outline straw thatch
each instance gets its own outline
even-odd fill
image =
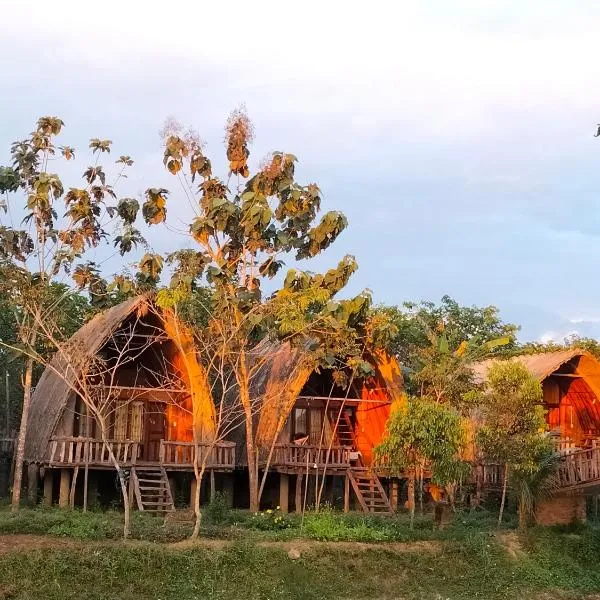
[[[585,367],[586,374],[596,376],[600,375],[600,365],[593,355],[581,349],[570,349],[560,351],[528,355],[522,355],[513,357],[508,360],[524,365],[533,376],[540,381],[544,380],[559,369],[565,364],[573,359],[579,359],[580,364],[584,358]],[[476,382],[481,383],[485,383],[490,367],[504,359],[488,359],[474,365],[473,370]],[[584,367],[582,363],[580,367]]]
[[[56,355],[51,362],[51,367],[45,369],[36,387],[31,400],[25,449],[25,461],[38,462],[43,461],[49,441],[64,410],[73,394],[71,387],[75,380],[75,373],[67,367],[64,356]],[[132,314],[146,304],[147,300],[143,295],[124,302],[106,311],[95,316],[70,338],[87,357],[91,357],[97,353],[115,330]]]

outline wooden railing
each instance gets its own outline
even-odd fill
[[[119,465],[135,465],[139,455],[140,442],[129,440],[108,440],[104,441],[90,438],[76,437],[60,437],[50,439],[50,454],[49,461],[50,465],[82,465],[86,464],[94,466],[114,466],[110,456],[109,447]]]
[[[307,445],[285,444],[275,446],[271,463],[274,466],[307,467],[312,468],[322,468],[326,466],[334,468],[347,468],[351,466],[351,462],[352,448],[345,446],[336,446],[331,448]]]
[[[488,489],[496,489],[502,487],[504,479],[504,466],[502,463],[490,462],[484,462],[476,465],[475,469],[476,471],[475,476],[478,484]]]
[[[193,467],[195,462],[200,467],[203,463],[206,467],[213,468],[222,468],[233,469],[235,466],[235,442],[222,441],[213,444],[205,442],[198,443],[190,442],[169,441],[161,440],[160,445],[160,461],[163,466],[168,467]]]
[[[568,488],[583,487],[595,484],[600,485],[600,447],[575,451],[564,454],[561,458],[557,473],[558,484],[560,488]]]

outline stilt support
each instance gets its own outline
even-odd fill
[[[59,508],[68,508],[69,504],[70,483],[71,477],[71,473],[70,469],[61,469],[60,474],[59,504]]]
[[[52,507],[53,495],[53,473],[54,473],[52,469],[46,468],[44,472],[43,485],[43,507],[48,508]]]
[[[288,513],[289,509],[289,475],[284,473],[280,474],[280,479],[279,502],[280,510],[284,513]]]

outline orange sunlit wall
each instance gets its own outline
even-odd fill
[[[387,390],[381,388],[374,379],[369,379],[363,386],[361,392],[361,398],[369,401],[359,404],[356,413],[356,421],[355,434],[357,449],[361,454],[365,465],[370,465],[373,460],[373,448],[381,442],[390,413],[390,401]]]
[[[583,378],[574,378],[567,382],[559,384],[554,382],[549,382],[544,385],[544,392],[545,402],[548,409],[547,422],[550,430],[560,430],[561,437],[570,439],[577,445],[581,445],[585,440],[586,436],[597,436],[600,432],[600,403],[595,395]]]

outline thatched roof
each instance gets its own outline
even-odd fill
[[[513,357],[508,360],[524,365],[535,379],[542,381],[555,372],[566,363],[575,358],[585,357],[589,361],[599,363],[592,355],[583,350],[573,349],[567,350],[529,355],[522,355]],[[473,369],[477,383],[483,383],[486,381],[488,372],[491,366],[504,359],[489,359],[475,364]]]
[[[36,387],[31,400],[25,449],[25,461],[42,461],[48,444],[63,411],[72,395],[71,383],[65,374],[69,373],[64,357],[57,354],[51,361],[51,366],[45,369]],[[115,330],[133,313],[148,301],[144,296],[138,296],[109,309],[95,316],[80,329],[71,339],[83,353],[90,357],[97,353]]]

